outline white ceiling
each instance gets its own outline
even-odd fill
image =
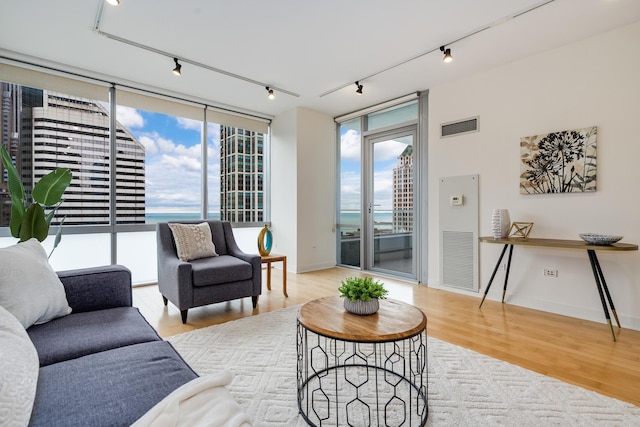
[[[176,77],[170,72],[174,66],[172,58],[111,39],[94,30],[103,0],[69,0],[55,2],[43,0],[3,0],[0,30],[0,55],[46,64],[92,76],[107,76],[109,80],[205,100],[211,104],[233,106],[243,110],[275,115],[296,107],[305,107],[336,116],[421,90],[569,43],[640,20],[640,1],[636,0],[421,0],[239,0],[235,1],[189,0],[122,0],[119,7],[104,5],[99,26],[100,31],[183,58],[182,76]],[[189,64],[189,60],[254,80],[261,84],[250,83]],[[262,83],[301,95],[297,97],[276,91],[276,100],[268,100]],[[451,48],[455,60],[446,65],[438,48],[444,44]],[[364,96],[355,95],[355,80],[364,84]],[[509,20],[504,19],[537,5],[541,7]],[[485,31],[463,37],[488,26]]]

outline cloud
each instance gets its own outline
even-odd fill
[[[201,164],[199,160],[195,158],[187,156],[175,156],[164,154],[161,159],[160,165],[169,168],[168,172],[171,172],[171,169],[184,171],[187,170],[195,171],[199,173],[201,168]]]
[[[388,140],[374,144],[374,158],[376,162],[384,161],[392,159],[397,159],[407,147],[407,144],[405,143],[393,140]]]
[[[145,160],[146,208],[151,212],[196,212],[200,210],[202,184],[201,179],[202,156],[199,138],[193,139],[193,131],[201,132],[202,128],[202,121],[173,117],[174,120],[157,127],[152,127],[155,122],[143,123],[146,128],[132,130],[145,149],[146,156]],[[220,198],[220,166],[219,162],[220,126],[212,122],[207,125],[209,209],[213,211],[219,210]],[[128,118],[136,118],[137,110],[127,108]],[[138,126],[140,121],[130,120],[128,125]],[[187,139],[181,140],[183,133]]]
[[[118,105],[116,109],[116,118],[119,123],[127,129],[139,128],[143,128],[145,124],[144,118],[135,108],[123,106]]]
[[[202,123],[204,123],[200,120],[197,120],[179,117],[176,117],[176,119],[180,128],[184,129],[200,131],[202,130]]]
[[[341,158],[347,160],[360,161],[361,153],[361,143],[360,132],[352,129],[349,129],[346,133],[341,136],[340,146],[340,150]]]
[[[147,136],[142,136],[138,138],[138,140],[145,148],[145,155],[147,156],[151,156],[157,154],[159,150],[154,140],[151,138]]]

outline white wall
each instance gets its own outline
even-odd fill
[[[297,272],[311,271],[336,266],[336,236],[335,231],[336,217],[336,125],[331,117],[306,109],[298,109],[298,212],[298,228],[297,243],[298,249]]]
[[[430,230],[438,230],[438,177],[476,174],[480,175],[480,235],[491,235],[490,218],[493,208],[508,208],[513,221],[535,222],[531,237],[578,239],[578,233],[589,232],[625,235],[623,242],[640,243],[640,208],[637,173],[640,145],[635,127],[640,117],[640,22],[629,26],[525,59],[469,78],[431,88],[429,98],[429,184]],[[604,316],[587,255],[581,251],[515,247],[506,301],[509,303],[604,322]],[[519,195],[520,137],[597,125],[597,191],[589,194]],[[640,329],[640,252],[608,253],[601,250],[598,255],[623,326]],[[446,139],[439,139],[439,124],[480,115],[480,132]],[[480,288],[484,290],[501,249],[501,245],[480,244]],[[432,231],[429,244],[429,285],[439,287],[439,235]],[[487,298],[500,300],[504,272],[499,272]],[[542,277],[543,268],[558,269],[559,278]]]
[[[303,108],[298,108],[280,115],[272,121],[271,150],[271,216],[274,239],[274,253],[287,254],[287,265],[289,270],[297,273],[330,267],[336,265],[335,214],[335,125],[331,117]]]
[[[297,110],[290,110],[276,117],[273,121],[271,127],[271,156],[270,160],[271,194],[270,200],[271,210],[271,227],[273,235],[273,252],[287,256],[287,265],[289,271],[296,271],[297,259],[297,235],[298,231],[297,216],[298,192],[297,169]]]

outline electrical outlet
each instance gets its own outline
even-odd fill
[[[551,277],[558,277],[558,270],[550,269],[544,269],[543,272],[544,276]]]

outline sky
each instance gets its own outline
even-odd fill
[[[354,210],[359,211],[361,207],[361,135],[359,131],[341,127],[341,178],[341,195],[340,199],[342,211]],[[375,210],[383,210],[388,211],[392,210],[393,184],[393,170],[397,165],[397,159],[406,147],[406,143],[391,139],[375,143],[374,154],[374,200]]]
[[[202,121],[166,115],[118,105],[116,112],[117,121],[131,133],[145,147],[146,211],[153,213],[199,212],[201,200],[201,167],[202,163],[201,146]],[[219,150],[220,146],[220,125],[210,123],[207,130],[208,162],[209,212],[219,212],[220,174]]]
[[[118,105],[116,112],[117,121],[124,127],[145,147],[146,207],[148,213],[199,212],[200,206],[201,176],[201,121],[166,115]],[[359,210],[361,202],[361,137],[359,131],[342,127],[341,135],[341,210]],[[393,170],[397,165],[397,158],[406,147],[405,143],[393,140],[375,143],[374,200],[377,210],[392,210]],[[220,172],[219,150],[220,146],[220,126],[216,124],[208,124],[208,150],[209,212],[219,212]]]

